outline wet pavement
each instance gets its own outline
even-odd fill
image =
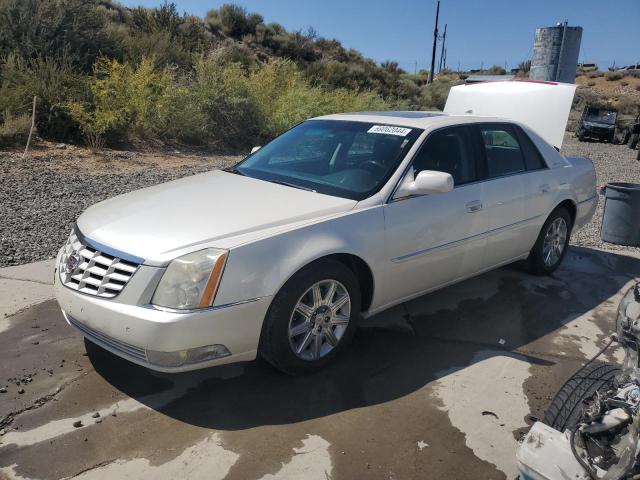
[[[543,412],[556,390],[588,358],[595,354],[613,331],[617,306],[622,294],[640,273],[640,261],[637,257],[573,247],[554,277],[532,277],[513,267],[500,269],[401,305],[364,322],[348,352],[340,360],[318,374],[300,378],[284,377],[260,360],[177,375],[158,374],[129,363],[87,343],[65,323],[54,300],[46,300],[47,277],[0,270],[0,282],[23,282],[10,291],[24,293],[24,309],[17,303],[0,315],[0,392],[0,434],[0,479],[114,478],[304,479],[515,478],[516,441]],[[609,349],[603,360],[619,362],[622,351]]]

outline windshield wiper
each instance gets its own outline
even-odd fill
[[[277,184],[291,187],[315,193],[318,193],[314,189],[302,186],[287,182],[278,180],[266,180],[266,181]]]
[[[247,174],[239,170],[238,168],[234,167],[229,167],[222,170],[229,173],[237,174],[243,176],[248,176]]]

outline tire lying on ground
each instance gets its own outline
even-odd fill
[[[545,414],[542,422],[563,433],[567,429],[571,429],[577,425],[580,419],[585,400],[589,399],[598,391],[608,388],[612,383],[616,375],[620,372],[620,368],[614,365],[599,363],[593,363],[567,380],[554,397]]]

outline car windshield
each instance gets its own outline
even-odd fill
[[[421,129],[352,121],[330,120],[311,120],[300,124],[275,139],[229,170],[235,173],[290,186],[355,200],[365,199],[379,190],[393,173],[422,131]]]
[[[615,124],[617,116],[617,112],[604,110],[594,109],[590,108],[587,113],[587,120],[593,122],[604,123],[612,125]]]

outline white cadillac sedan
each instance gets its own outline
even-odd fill
[[[176,372],[263,357],[279,369],[294,375],[313,371],[333,360],[348,345],[358,323],[386,308],[508,263],[523,260],[533,274],[551,274],[562,261],[572,231],[589,221],[597,204],[594,169],[588,158],[567,159],[558,154],[575,86],[513,81],[453,88],[444,113],[388,112],[333,115],[304,121],[253,153],[232,168],[201,174],[112,198],[86,209],[58,256],[54,290],[66,320],[90,341],[130,361],[159,371]]]

